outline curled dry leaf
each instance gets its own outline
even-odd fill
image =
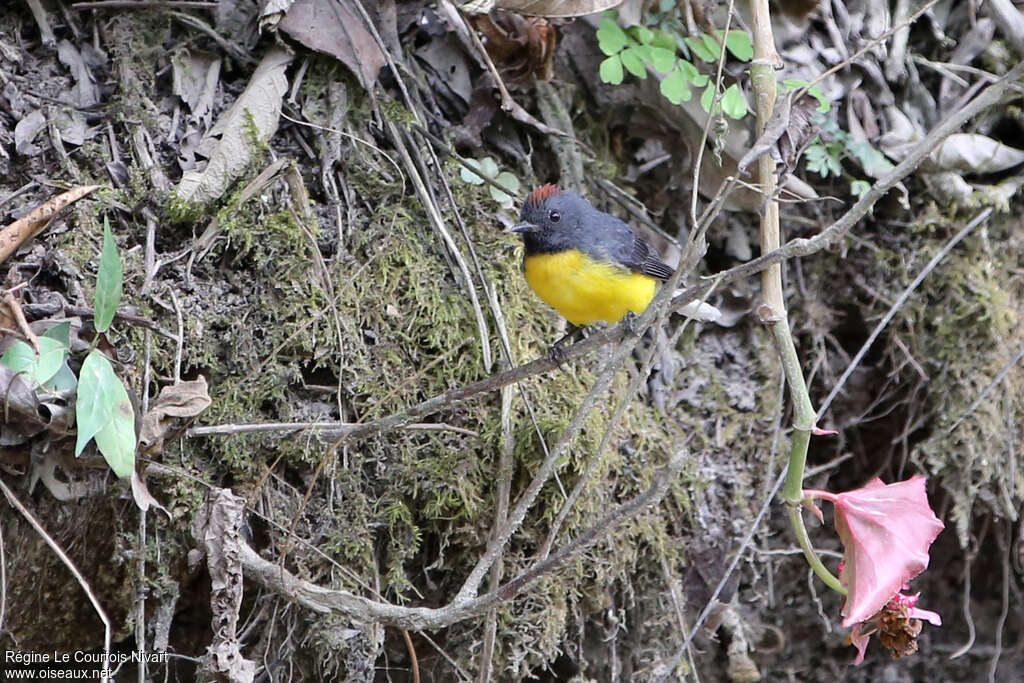
[[[1014,148],[981,134],[952,134],[931,153],[930,158],[941,170],[948,170],[982,174],[1001,172],[1024,162],[1024,151]]]
[[[170,418],[181,417],[194,417],[207,408],[211,402],[205,377],[201,375],[197,380],[182,382],[162,389],[151,409],[143,416],[140,433],[140,444],[150,452],[158,452],[162,449],[163,441],[170,423]]]
[[[599,13],[622,4],[622,0],[497,0],[494,5],[498,9],[502,9],[522,14],[543,17],[573,17]]]
[[[25,242],[40,233],[60,211],[102,186],[98,184],[78,187],[63,193],[41,205],[28,214],[5,227],[0,233],[0,264],[4,261]]]
[[[486,39],[486,48],[492,60],[502,69],[508,81],[532,76],[545,81],[552,77],[552,63],[557,41],[555,29],[542,17],[525,17],[510,13],[503,13],[499,15],[482,15],[474,18],[473,23]]]
[[[262,143],[268,140],[277,132],[283,97],[288,85],[285,70],[294,57],[282,48],[274,48],[269,51],[253,74],[246,88],[233,105],[204,137],[196,152],[208,158],[207,166],[201,171],[187,171],[183,175],[176,191],[178,198],[186,202],[205,203],[220,197],[232,182],[248,165],[252,155],[253,133]]]

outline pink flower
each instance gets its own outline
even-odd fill
[[[899,656],[916,651],[916,636],[921,627],[919,619],[925,619],[936,625],[942,624],[938,614],[915,608],[917,597],[899,594],[901,589],[928,566],[928,549],[944,525],[934,514],[927,501],[924,477],[915,476],[906,481],[888,485],[876,478],[860,489],[840,494],[814,490],[804,490],[805,500],[820,518],[820,512],[810,501],[816,498],[828,500],[835,505],[835,526],[844,546],[844,560],[840,567],[839,580],[848,593],[842,609],[843,627],[852,628],[851,642],[859,648],[858,663],[862,659],[868,636],[876,630],[881,631],[883,642]]]

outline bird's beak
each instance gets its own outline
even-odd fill
[[[504,232],[511,233],[528,233],[537,231],[537,226],[529,223],[520,223],[509,228]]]

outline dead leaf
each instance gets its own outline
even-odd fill
[[[368,90],[373,88],[380,70],[386,63],[385,56],[373,36],[367,29],[364,21],[349,0],[297,0],[287,11],[277,25],[277,29],[308,48],[334,57],[347,66],[359,79],[362,85]]]
[[[58,59],[68,67],[75,82],[75,87],[67,93],[71,96],[68,103],[81,108],[91,108],[100,102],[100,95],[91,73],[81,54],[73,44],[65,39],[58,44]]]
[[[948,137],[930,154],[929,158],[939,169],[981,174],[994,173],[1006,170],[1024,162],[1024,151],[1006,145],[992,138],[979,134],[953,134]]]
[[[615,7],[621,4],[623,0],[497,0],[494,6],[498,9],[502,9],[522,14],[545,17],[572,17],[596,14]]]
[[[40,148],[33,144],[35,137],[46,128],[47,122],[44,114],[37,109],[20,119],[14,128],[14,140],[17,153],[24,156],[33,156],[39,153]]]
[[[170,520],[171,516],[167,509],[162,506],[157,499],[150,494],[145,484],[138,475],[138,473],[133,471],[130,478],[132,491],[134,500],[139,509],[145,512],[151,507],[161,510]]]
[[[188,202],[205,203],[219,198],[233,181],[246,167],[251,159],[253,142],[251,136],[254,132],[261,142],[268,141],[277,131],[283,98],[288,86],[285,70],[294,57],[282,48],[274,48],[267,53],[253,74],[246,88],[233,105],[217,122],[200,143],[195,153],[208,157],[208,161],[203,171],[187,171],[183,175],[176,191],[178,198]]]
[[[170,424],[169,418],[184,417],[194,417],[211,405],[206,378],[201,374],[197,380],[183,382],[163,388],[152,407],[142,418],[140,434],[140,444],[150,452],[158,452],[162,450],[163,440]]]
[[[38,411],[38,399],[35,391],[26,380],[24,373],[16,373],[5,365],[0,365],[0,445],[11,445],[23,443],[24,438],[38,433],[46,427],[45,423],[40,417]]]
[[[543,81],[550,80],[553,74],[552,62],[557,42],[556,30],[542,17],[523,17],[513,13],[503,13],[498,15],[483,15],[474,17],[473,24],[486,39],[485,43],[488,54],[497,66],[501,67],[506,83],[531,76]]]
[[[219,79],[221,60],[216,54],[194,50],[179,50],[173,54],[171,59],[173,92],[188,106],[194,120],[209,124],[214,95]]]
[[[0,263],[4,262],[7,258],[23,244],[41,232],[60,211],[102,186],[98,185],[90,185],[77,187],[53,198],[24,216],[5,227],[0,233]]]

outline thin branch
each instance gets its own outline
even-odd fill
[[[686,461],[685,452],[679,452],[655,476],[652,486],[631,500],[620,505],[554,555],[534,565],[497,589],[475,598],[462,600],[457,597],[445,606],[438,608],[400,606],[365,598],[343,590],[327,589],[299,578],[276,563],[264,559],[241,538],[238,544],[239,558],[247,575],[288,600],[320,614],[338,612],[359,620],[370,620],[409,630],[439,629],[471,617],[479,616],[494,606],[506,602],[529,587],[540,578],[557,569],[599,540],[612,530],[645,509],[660,502]]]

